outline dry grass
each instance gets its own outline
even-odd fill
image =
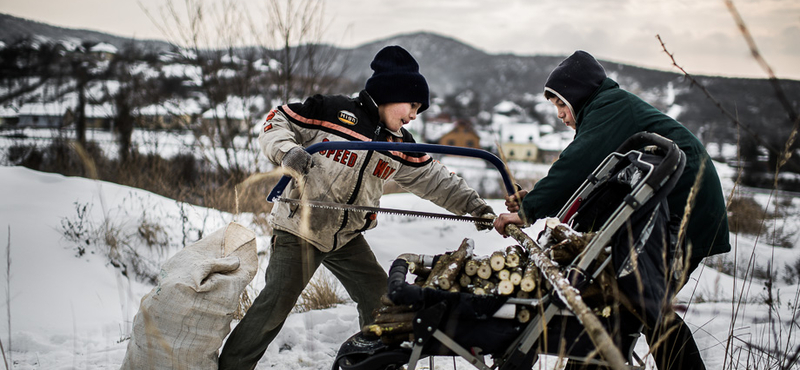
[[[328,273],[322,269],[309,283],[301,294],[299,301],[295,308],[296,312],[305,312],[313,310],[327,309],[346,302],[346,300],[340,296],[337,290],[337,285],[333,277]]]
[[[233,320],[241,320],[244,316],[247,311],[252,304],[252,300],[249,295],[247,289],[244,289],[241,295],[239,300],[239,304],[237,308],[233,314]]]
[[[753,235],[758,235],[762,231],[765,213],[764,208],[753,199],[748,197],[739,197],[732,198],[728,207],[729,221],[730,232]]]

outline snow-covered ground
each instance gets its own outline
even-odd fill
[[[255,230],[247,215],[233,215],[187,205],[140,190],[109,183],[42,173],[19,167],[0,167],[0,293],[0,337],[11,369],[118,369],[124,359],[130,327],[140,300],[154,286],[125,277],[107,261],[96,232],[112,230],[119,241],[135,246],[142,227],[156,231],[158,248],[145,254],[155,270],[184,243],[208,234],[235,220]],[[773,248],[767,239],[732,235],[734,251],[719,260],[745,265],[751,261],[762,269],[770,263],[780,276],[773,283],[774,312],[764,303],[769,293],[763,280],[735,278],[708,267],[698,269],[677,298],[682,304],[690,303],[684,317],[694,332],[708,369],[730,368],[731,358],[742,369],[748,359],[754,369],[767,369],[767,356],[755,349],[747,349],[747,343],[766,348],[782,348],[791,353],[799,346],[797,321],[798,291],[797,278],[792,284],[783,280],[786,265],[797,264],[800,249]],[[359,329],[354,304],[347,303],[334,308],[290,315],[283,329],[259,364],[258,369],[329,369],[340,344]],[[380,215],[378,228],[365,234],[380,261],[387,269],[396,256],[403,253],[437,254],[456,249],[464,237],[474,239],[477,254],[486,254],[514,243],[492,232],[479,232],[466,223],[387,215]],[[393,194],[383,197],[382,207],[443,212],[439,207],[408,194]],[[780,221],[784,230],[798,230],[800,198],[780,198],[785,216]],[[735,172],[720,164],[726,196],[732,189]],[[256,292],[261,286],[266,261],[262,261],[250,288]],[[558,368],[555,358],[543,358],[535,368]],[[257,235],[258,251],[267,251],[269,235]],[[435,369],[453,369],[453,360],[437,360]],[[763,205],[776,203],[766,194],[753,195]],[[503,210],[503,200],[491,198],[490,203],[498,213]],[[646,354],[645,340],[640,340],[636,350]],[[471,369],[466,362],[456,361],[457,369]],[[796,233],[789,238],[798,245]],[[453,170],[459,163],[447,165]]]

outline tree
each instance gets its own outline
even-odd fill
[[[48,83],[64,78],[63,62],[66,51],[63,45],[54,43],[38,43],[29,38],[20,38],[4,48],[0,49],[0,84],[3,88],[3,93],[0,97],[0,104],[5,104],[33,92]]]
[[[224,174],[234,177],[246,172],[239,160],[239,153],[253,153],[250,139],[237,145],[236,138],[249,133],[249,128],[256,119],[261,117],[272,107],[275,97],[286,103],[293,98],[306,96],[312,91],[324,93],[332,85],[339,82],[338,76],[331,76],[335,49],[321,44],[324,27],[324,0],[265,0],[262,9],[265,15],[256,21],[250,17],[251,11],[234,0],[226,1],[209,6],[198,0],[185,0],[180,8],[173,0],[167,0],[158,20],[150,16],[171,44],[184,51],[184,63],[192,65],[200,72],[195,90],[204,115],[203,124],[197,129],[198,141],[206,139],[212,145],[204,150],[204,155]]]

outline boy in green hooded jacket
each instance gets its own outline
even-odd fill
[[[674,189],[667,198],[671,213],[683,216],[689,195],[701,169],[700,185],[691,208],[686,233],[686,278],[696,268],[704,257],[730,251],[726,205],[716,170],[702,143],[683,125],[631,93],[621,89],[615,81],[607,77],[603,67],[588,52],[576,51],[552,71],[545,85],[544,96],[555,105],[560,119],[569,127],[576,130],[573,142],[562,152],[545,177],[538,182],[530,192],[521,192],[522,205],[513,194],[505,200],[510,213],[501,214],[495,221],[495,229],[503,235],[507,224],[526,225],[537,219],[555,216],[572,194],[604,159],[632,135],[642,131],[652,132],[668,138],[677,144],[686,153],[686,166]],[[661,323],[653,324],[645,333],[652,346],[656,340],[667,339],[653,352],[659,370],[676,369],[704,369],[702,358],[689,330],[677,314],[668,308]]]

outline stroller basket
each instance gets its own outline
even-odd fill
[[[651,133],[638,133],[606,158],[573,195],[559,213],[557,222],[571,226],[575,231],[594,235],[582,251],[559,268],[592,310],[631,369],[644,368],[633,350],[644,325],[650,325],[659,313],[666,297],[670,296],[668,280],[672,273],[663,268],[670,265],[676,249],[675,231],[670,222],[666,198],[682,172],[685,161],[683,152],[669,140]],[[390,269],[388,305],[405,308],[412,313],[411,330],[401,336],[404,340],[387,340],[388,335],[365,331],[355,334],[342,345],[333,365],[334,370],[388,369],[415,368],[419,359],[436,356],[460,356],[480,370],[530,369],[540,354],[556,355],[584,364],[610,365],[605,359],[600,357],[593,337],[556,287],[546,281],[527,298],[445,291],[406,283],[407,273],[420,267],[399,257]],[[516,237],[522,246],[533,242],[539,251],[557,247],[546,240],[541,245],[520,232],[527,241]],[[597,294],[598,281],[610,282],[617,294]],[[471,240],[465,239],[461,246],[471,255]],[[517,313],[530,311],[530,320],[520,320]],[[488,354],[493,360],[490,365],[483,360]],[[649,281],[643,289],[642,279]]]

